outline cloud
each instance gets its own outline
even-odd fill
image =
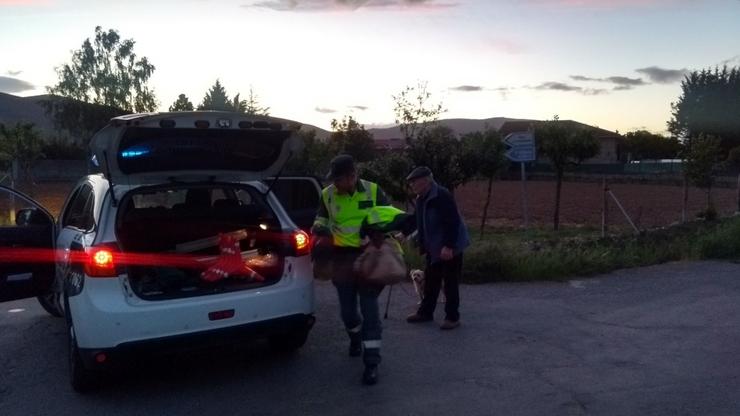
[[[633,78],[617,76],[602,78],[595,78],[582,75],[571,75],[570,78],[575,81],[604,82],[615,84],[612,90],[617,91],[621,91],[630,90],[636,87],[640,87],[644,85],[648,85],[649,84],[641,79],[643,78]],[[593,92],[589,95],[597,95],[606,93],[608,90],[596,88],[598,89],[583,90],[585,95],[587,91]]]
[[[538,90],[563,91],[564,92],[577,92],[589,96],[608,94],[608,90],[604,89],[592,88],[583,88],[579,86],[572,85],[560,82],[546,82],[534,87],[528,87]]]
[[[546,82],[533,88],[539,90],[546,90],[567,91],[582,91],[583,88],[559,82]]]
[[[686,68],[676,70],[672,69],[666,69],[655,66],[644,68],[636,69],[636,72],[644,74],[653,82],[663,84],[668,84],[681,81],[685,75],[689,72]]]
[[[3,76],[0,76],[0,92],[10,93],[14,93],[21,92],[34,89],[35,87],[34,85],[26,81],[15,78]]]
[[[608,90],[604,89],[585,89],[581,92],[585,95],[593,96],[597,95],[601,95],[608,94]]]
[[[353,106],[349,106],[350,109],[354,109],[362,111],[365,111],[369,108],[366,106],[359,105],[355,105]]]
[[[12,70],[8,70],[6,74],[12,77],[15,77],[21,74],[24,71],[18,70],[16,71]]]
[[[604,79],[607,81],[616,84],[621,87],[626,86],[630,87],[648,85],[640,78],[631,78],[620,76],[614,76]]]
[[[318,107],[315,107],[315,111],[320,113],[329,114],[336,113],[337,111],[333,109],[328,108],[324,108],[320,107],[316,106]]]
[[[450,88],[450,90],[454,91],[463,92],[476,92],[481,91],[484,89],[482,86],[468,85],[461,85],[459,86]]]
[[[398,10],[413,9],[429,10],[450,8],[458,6],[458,3],[441,2],[440,0],[262,0],[242,5],[242,7],[249,8],[263,8],[278,11],[310,12],[331,11],[354,11],[361,8],[374,9],[394,9]]]
[[[633,88],[637,86],[641,86],[648,85],[642,78],[632,78],[621,76],[614,76],[603,78],[597,78],[589,77],[581,75],[573,75],[569,77],[576,81],[605,82],[616,84],[613,90],[628,90]]]
[[[602,79],[586,77],[587,76],[577,75],[571,75],[570,78],[577,81],[602,81]]]

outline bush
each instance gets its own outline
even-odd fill
[[[45,159],[54,160],[85,160],[87,156],[87,152],[86,147],[81,144],[74,143],[61,139],[56,139],[44,144],[42,148],[42,152]]]
[[[530,231],[524,234],[518,231],[496,234],[495,240],[475,241],[465,254],[463,280],[469,283],[482,283],[506,281],[561,280],[576,276],[585,276],[609,272],[617,269],[650,265],[673,261],[696,259],[740,259],[740,217],[715,222],[699,221],[651,231],[639,236],[621,236],[605,238],[575,236],[566,238]]]
[[[696,243],[696,247],[699,258],[712,259],[736,259],[740,258],[740,221],[736,219],[723,227],[719,227],[712,233],[700,237]]]

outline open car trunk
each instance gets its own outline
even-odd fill
[[[263,196],[252,187],[246,185],[209,183],[205,184],[175,184],[162,186],[138,188],[126,194],[120,202],[116,223],[116,231],[121,251],[125,255],[138,260],[129,262],[126,267],[130,286],[138,297],[148,300],[163,300],[251,289],[277,283],[283,274],[286,240],[278,220]],[[224,250],[224,233],[233,238],[231,247],[238,246],[239,250]],[[224,259],[231,259],[232,272],[225,274]],[[234,272],[234,261],[241,261],[242,271]]]

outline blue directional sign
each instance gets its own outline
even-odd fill
[[[505,155],[508,159],[514,162],[527,162],[536,160],[536,150],[534,133],[530,131],[526,131],[524,132],[515,132],[510,134],[505,137],[504,142],[510,148],[506,151]]]

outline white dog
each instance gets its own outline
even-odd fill
[[[415,269],[410,271],[410,276],[416,292],[419,297],[419,305],[424,298],[425,282],[425,274],[423,270]],[[440,291],[440,303],[444,303],[446,301],[443,288]]]

